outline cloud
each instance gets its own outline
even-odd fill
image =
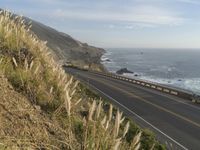
[[[169,12],[163,9],[152,6],[138,6],[125,11],[111,10],[112,11],[106,10],[84,10],[86,9],[78,10],[72,10],[68,9],[66,10],[62,9],[58,9],[54,12],[53,16],[57,18],[63,18],[68,19],[68,18],[77,20],[98,21],[107,22],[124,23],[131,24],[135,23],[136,24],[140,24],[144,26],[144,24],[151,25],[170,25],[170,26],[183,24],[182,23],[184,22],[184,18],[175,13]]]
[[[199,6],[200,2],[199,0],[176,0],[179,2],[187,3],[194,4],[198,4]]]
[[[142,28],[154,28],[158,26],[154,24],[139,23],[130,23],[132,24],[128,23],[130,24],[124,23],[120,23],[118,24],[108,24],[103,26],[106,28],[120,30],[126,29],[127,30],[144,29]]]
[[[112,29],[116,28],[116,25],[110,24],[109,23],[108,28]]]
[[[26,6],[23,10],[25,9],[26,14],[30,14],[33,16],[40,16],[52,18],[52,17],[56,20],[60,21],[68,19],[84,21],[90,21],[107,22],[107,24],[115,24],[124,23],[125,25],[124,27],[128,29],[127,27],[130,26],[129,28],[142,27],[142,28],[146,27],[159,26],[163,25],[168,26],[175,26],[183,24],[186,20],[182,15],[177,12],[177,10],[173,10],[165,3],[175,1],[191,3],[197,2],[197,0],[147,0],[100,0],[102,1],[94,0],[95,1],[87,0],[83,0],[85,1],[80,0],[27,0],[26,3],[31,2],[32,5],[37,3],[41,1],[41,5],[36,7],[32,9],[26,10]],[[12,0],[8,0],[9,1],[14,1]],[[34,10],[37,8],[37,11]],[[41,15],[38,14],[41,13]]]
[[[154,24],[150,24],[138,23],[134,23],[136,24],[128,25],[124,26],[125,29],[130,29],[128,30],[137,29],[149,28],[153,28],[158,27]]]

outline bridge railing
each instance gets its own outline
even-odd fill
[[[193,93],[189,91],[177,88],[172,87],[165,85],[160,84],[148,81],[134,78],[130,78],[123,76],[108,72],[108,73],[101,72],[95,71],[91,71],[87,70],[90,72],[101,75],[108,77],[110,77],[116,79],[121,80],[134,84],[144,87],[156,90],[160,92],[165,93],[179,97],[187,100],[191,100],[192,102]]]

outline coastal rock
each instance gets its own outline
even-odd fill
[[[135,78],[136,77],[140,76],[138,74],[134,74]]]
[[[107,62],[111,62],[111,60],[109,59],[104,60]]]
[[[135,73],[131,71],[126,68],[122,68],[119,70],[115,72],[118,74],[131,73]]]

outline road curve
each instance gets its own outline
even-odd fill
[[[184,100],[171,95],[164,94],[154,90],[143,87],[124,81],[112,78],[86,71],[70,68],[65,68],[66,72],[67,72],[73,75],[78,79],[84,82],[91,88],[95,90],[104,97],[108,98],[111,102],[117,106],[128,116],[132,119],[143,128],[148,128],[153,131],[156,135],[158,140],[166,144],[169,149],[183,149],[200,150],[200,106],[192,104],[190,101]]]

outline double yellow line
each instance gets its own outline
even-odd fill
[[[171,114],[181,119],[194,125],[200,128],[200,124],[191,120],[188,118],[176,113],[165,108],[161,106],[151,102],[141,97],[129,92],[124,89],[118,88],[118,87],[108,83],[107,80],[106,80],[102,79],[98,79],[94,77],[88,77],[88,76],[86,77],[97,81],[112,88],[116,90],[118,90],[130,96],[131,97],[137,98],[138,99],[144,102],[157,108],[161,110]],[[103,80],[105,81],[103,82],[102,80]]]

